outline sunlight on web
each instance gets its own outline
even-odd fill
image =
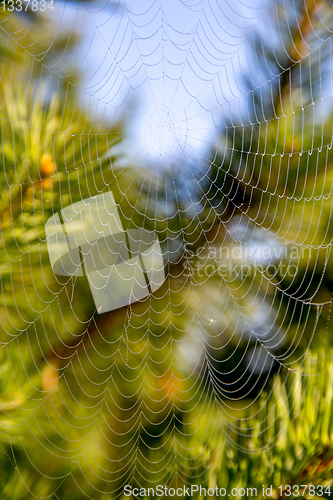
[[[332,48],[333,14],[328,1],[293,1],[133,0],[129,1],[56,2],[54,11],[2,14],[0,41],[3,50],[1,90],[1,295],[0,322],[3,434],[8,456],[15,465],[25,492],[57,498],[86,498],[121,497],[124,484],[141,485],[211,482],[221,463],[231,463],[236,450],[248,455],[283,448],[288,419],[296,419],[302,405],[299,389],[312,381],[308,374],[310,350],[319,338],[326,344],[332,299],[330,289],[332,230]],[[280,401],[291,393],[298,403],[290,409]]]

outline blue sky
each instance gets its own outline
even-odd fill
[[[271,10],[272,2],[267,0],[255,1],[255,7],[239,1],[157,0],[131,0],[124,2],[98,2],[90,4],[65,3],[57,2],[58,28],[74,28],[84,38],[73,54],[74,68],[83,74],[82,91],[83,101],[94,109],[98,103],[98,113],[113,119],[119,118],[126,112],[130,129],[129,139],[124,145],[127,162],[150,163],[167,166],[174,161],[183,162],[203,161],[218,141],[218,133],[225,117],[236,112],[246,103],[241,97],[247,90],[241,78],[243,72],[249,73],[254,63],[251,53],[251,36],[259,30],[267,29],[267,17]],[[256,73],[256,85],[264,83],[265,77]]]

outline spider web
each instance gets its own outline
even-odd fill
[[[26,490],[40,498],[92,498],[121,496],[125,484],[142,487],[164,485],[201,484],[208,470],[215,470],[226,448],[258,453],[275,446],[286,428],[273,432],[278,417],[287,418],[273,394],[300,387],[299,372],[318,336],[326,336],[331,300],[326,274],[332,242],[331,106],[332,84],[332,12],[330,2],[235,2],[210,0],[134,1],[120,2],[55,2],[54,10],[2,13],[1,126],[2,183],[1,314],[2,443]],[[166,281],[153,293],[116,310],[105,312],[94,305],[87,276],[56,274],[50,263],[45,226],[49,218],[73,205],[85,207],[112,192],[122,231],[147,230],[156,233],[162,251]],[[256,436],[261,444],[254,451],[247,438]],[[31,469],[40,479],[34,485],[29,474]],[[111,227],[112,214],[105,205],[110,220],[103,225]],[[106,212],[97,204],[101,221]]]

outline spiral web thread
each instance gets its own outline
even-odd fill
[[[2,188],[1,315],[2,442],[26,489],[38,497],[65,498],[65,491],[74,491],[79,499],[120,495],[124,484],[143,485],[200,483],[205,471],[213,469],[226,446],[253,453],[274,447],[284,433],[283,425],[276,436],[272,430],[283,411],[275,400],[268,415],[264,410],[279,382],[282,391],[301,385],[298,373],[318,332],[326,336],[331,298],[323,284],[331,250],[332,136],[330,117],[332,86],[332,12],[330,2],[236,2],[209,0],[160,0],[139,2],[55,3],[55,9],[39,13],[37,21],[19,13],[4,13],[0,25],[4,52],[1,63]],[[53,274],[46,245],[45,224],[50,217],[70,205],[112,191],[124,230],[146,228],[157,233],[163,252],[166,280],[157,292],[127,307],[111,312],[96,311],[86,278]],[[248,436],[269,436],[260,448],[248,449]],[[29,480],[30,467],[44,480],[43,494]]]

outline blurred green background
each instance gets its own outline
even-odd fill
[[[1,499],[20,500],[31,498],[78,499],[122,498],[125,483],[140,487],[192,485],[255,488],[262,499],[262,485],[273,485],[273,499],[288,497],[285,485],[320,484],[327,490],[323,495],[306,493],[304,499],[333,496],[333,361],[331,316],[333,265],[330,253],[332,242],[332,106],[318,107],[325,78],[331,81],[330,31],[333,27],[333,13],[330,1],[295,2],[298,23],[288,25],[288,9],[278,1],[278,17],[285,45],[277,55],[255,40],[257,57],[280,66],[279,84],[269,88],[265,101],[261,87],[248,94],[253,112],[248,124],[221,123],[219,148],[213,148],[203,174],[195,176],[192,211],[177,167],[157,173],[138,165],[114,168],[129,127],[127,113],[120,121],[96,120],[78,101],[79,76],[56,79],[46,68],[80,41],[80,33],[59,31],[56,41],[45,27],[45,17],[39,12],[16,13],[0,12],[1,191],[0,416]],[[45,221],[64,206],[111,189],[119,207],[124,227],[145,227],[156,231],[164,249],[177,257],[166,264],[167,280],[155,295],[128,308],[97,315],[86,282],[53,275],[45,241]],[[251,260],[246,277],[228,274],[227,268],[209,277],[199,272],[211,262],[210,249],[238,246],[234,234],[246,224],[260,227],[283,248],[284,269],[296,264],[297,272],[293,278],[284,270],[269,275],[269,268]],[[246,355],[251,347],[254,357],[268,351],[269,366],[252,372]],[[271,331],[280,347],[273,348],[260,333],[259,325]],[[312,50],[314,33],[329,44]],[[247,318],[255,335],[249,335],[239,317]],[[192,348],[195,365],[186,366]],[[300,250],[295,259],[290,257],[291,247]],[[199,343],[197,339],[199,328],[204,332]],[[37,83],[25,87],[24,81]]]

